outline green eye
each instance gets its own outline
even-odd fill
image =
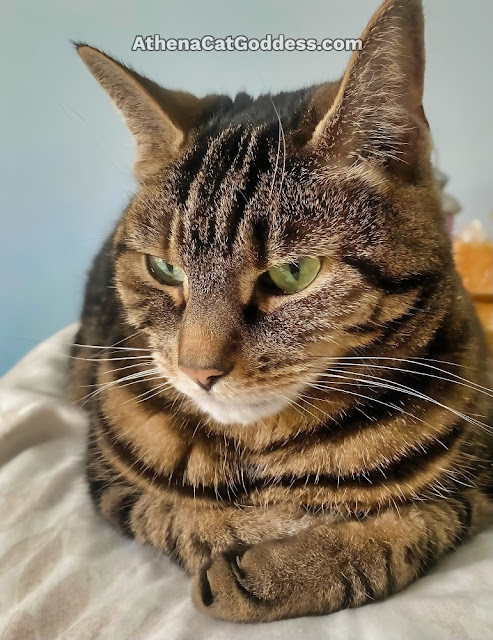
[[[280,289],[285,293],[294,293],[302,290],[308,286],[314,279],[320,270],[321,263],[318,258],[302,258],[295,262],[287,263],[280,266],[271,268],[268,272],[269,279]]]
[[[178,286],[182,284],[185,278],[185,272],[180,268],[170,264],[163,259],[156,256],[148,255],[147,258],[148,267],[151,274],[156,280],[162,284],[173,286]]]

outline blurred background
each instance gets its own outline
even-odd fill
[[[242,3],[223,0],[86,0],[79,2],[72,0],[0,0],[0,61],[2,85],[0,117],[0,375],[34,345],[78,317],[86,273],[94,255],[136,187],[131,172],[134,147],[131,136],[105,94],[80,61],[69,41],[81,40],[100,47],[167,87],[185,89],[196,93],[277,92],[340,77],[350,56],[348,52],[131,52],[134,36],[158,34],[165,38],[240,35],[261,38],[270,33],[274,36],[328,38],[359,37],[380,0],[251,0]],[[486,0],[425,0],[427,65],[424,107],[436,142],[435,162],[450,178],[447,190],[458,199],[463,208],[454,225],[459,229],[478,217],[489,235],[493,235],[492,115],[493,85],[491,78],[491,25],[493,21],[493,3]]]

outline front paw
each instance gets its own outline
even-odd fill
[[[192,598],[198,609],[205,613],[225,620],[250,622],[271,620],[285,617],[284,606],[289,599],[291,592],[288,575],[282,573],[282,553],[275,542],[264,542],[253,546],[245,552],[228,551],[214,557],[210,563],[202,568],[194,579],[192,590]]]

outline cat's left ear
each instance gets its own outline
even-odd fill
[[[109,95],[122,114],[137,143],[137,158],[133,170],[140,181],[144,181],[154,176],[177,155],[195,121],[213,97],[200,99],[187,92],[167,90],[95,48],[82,44],[76,44],[77,51],[92,74]]]
[[[427,121],[422,106],[425,61],[424,50],[424,24],[421,0],[386,0],[373,17],[361,37],[363,47],[353,54],[342,80],[336,98],[316,127],[309,145],[329,163],[344,167],[367,163],[381,167],[409,182],[419,179],[420,165],[429,159],[430,143]]]

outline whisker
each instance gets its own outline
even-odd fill
[[[131,360],[142,360],[149,359],[149,355],[118,357],[110,358],[106,357],[100,358],[86,358],[77,356],[73,356],[68,354],[59,353],[58,355],[72,359],[93,362],[108,361]]]
[[[278,195],[279,198],[281,196],[283,184],[285,178],[286,168],[286,143],[284,131],[281,121],[280,120],[280,125],[282,134],[283,148],[283,164],[280,183]]]
[[[391,360],[399,362],[408,362],[414,364],[420,364],[423,366],[427,366],[432,367],[432,365],[427,365],[428,362],[433,362],[439,364],[443,364],[454,367],[481,373],[486,373],[485,369],[479,369],[475,367],[471,367],[460,363],[442,360],[438,359],[413,356],[408,356],[405,358],[378,356],[337,356],[313,355],[314,358],[322,358],[334,360]],[[342,346],[341,344],[332,339],[325,337],[320,340],[333,343],[340,347]],[[443,371],[442,369],[438,368],[439,370]]]
[[[142,330],[138,330],[132,334],[118,341],[112,345],[93,345],[71,342],[63,342],[44,340],[43,344],[56,347],[75,347],[105,350],[112,349],[116,349],[136,351],[152,351],[152,349],[136,348],[132,347],[118,346],[125,341],[130,339],[144,332]],[[37,340],[32,340],[25,338],[24,339],[34,342],[40,342]]]
[[[370,400],[391,409],[397,410],[403,414],[430,426],[432,426],[422,419],[404,410],[403,408],[393,404],[382,401],[372,397],[336,387],[331,384],[326,380],[324,384],[308,383],[308,386],[324,391],[329,390],[333,390],[348,394],[349,395],[356,396],[368,400]],[[350,386],[355,386],[360,387],[361,385],[354,383],[346,382]],[[334,381],[334,384],[338,384],[340,381]]]
[[[276,157],[276,161],[272,180],[270,192],[270,198],[272,195],[273,191],[279,163],[281,144],[281,128],[279,125],[278,141],[278,145]],[[272,97],[269,96],[272,103],[277,115],[277,111],[273,102]],[[280,124],[279,114],[278,116],[279,124]]]
[[[347,376],[342,376],[334,374],[321,374],[322,377],[326,377],[342,379],[346,381],[353,380],[370,387],[374,387],[397,391],[424,400],[442,408],[450,412],[471,424],[484,430],[488,433],[493,433],[490,426],[448,406],[431,397],[416,391],[409,387],[396,383],[390,383],[387,381],[382,382],[383,379],[372,376],[366,376],[362,374],[366,378],[347,378]],[[371,379],[377,380],[374,383]]]
[[[149,365],[154,363],[155,362],[151,359],[150,359],[146,361],[140,361],[132,364],[117,368],[106,371],[106,373],[112,373],[121,371],[127,369],[132,368],[143,365],[149,364]]]
[[[142,362],[140,361],[136,363],[113,369],[106,371],[106,373],[110,373],[119,372],[128,369],[143,365],[148,365],[153,364],[153,360],[149,360]],[[79,384],[79,388],[81,387],[85,387],[98,386],[99,383],[92,383],[94,384],[80,385]]]
[[[283,183],[285,175],[286,159],[286,144],[284,130],[283,126],[281,121],[280,114],[270,94],[269,97],[277,117],[279,125],[279,132],[282,137],[283,149],[283,165],[278,196],[281,195]],[[277,171],[279,158],[280,146],[281,137],[280,136],[278,146],[278,152],[276,160],[276,164],[272,183],[270,196],[272,194],[273,188],[275,183],[275,179]]]
[[[493,398],[493,391],[487,387],[480,385],[460,376],[447,371],[439,367],[422,362],[416,362],[411,359],[376,357],[361,358],[357,357],[327,357],[327,359],[336,361],[342,366],[348,366],[359,367],[366,366],[377,369],[381,369],[392,370],[424,376],[430,377],[446,381],[455,382],[471,389],[480,391]],[[360,359],[377,360],[389,360],[411,364],[419,364],[420,366],[430,368],[441,373],[451,376],[451,378],[446,378],[422,371],[410,370],[397,367],[387,367],[383,365],[377,365],[354,362],[339,362],[337,361],[350,360],[352,361]],[[457,363],[448,363],[444,361],[437,361],[446,364],[454,364],[458,367]],[[319,357],[325,358],[324,355]]]
[[[116,346],[122,344],[122,343],[135,337],[142,334],[144,330],[142,329],[137,329],[135,332],[119,340],[112,345],[110,346]]]
[[[62,344],[65,346],[77,346],[82,348],[95,349],[100,349],[101,351],[108,350],[113,350],[136,351],[144,351],[149,352],[153,350],[149,348],[140,348],[121,346],[113,345],[109,346],[99,345],[92,345],[76,343],[56,343],[58,344]]]
[[[333,384],[319,384],[309,383],[308,386],[324,391],[328,390],[337,391],[376,402],[390,409],[397,410],[403,415],[408,416],[412,421],[420,423],[428,427],[433,431],[437,429],[431,423],[405,410],[401,407],[392,403],[388,403],[366,395],[339,388],[334,386],[334,385],[339,383],[335,380]],[[356,404],[356,409],[372,422],[376,422],[376,419],[369,416]],[[427,452],[420,441],[413,445],[418,447],[425,453]],[[312,399],[319,400],[325,402],[331,400],[325,399],[314,398],[311,396],[306,396]],[[343,383],[352,386],[359,386],[361,385],[354,383]],[[334,421],[339,424],[337,420]]]
[[[144,402],[148,400],[163,391],[174,386],[167,381],[163,383],[158,385],[157,385],[150,389],[124,402],[122,406],[130,402]],[[153,378],[153,380],[161,379],[165,376],[158,376],[160,377]],[[151,393],[153,395],[147,395]]]
[[[147,381],[161,378],[163,376],[158,376],[150,378],[144,377],[152,374],[143,371],[143,377],[136,377],[136,378],[131,381],[124,384],[118,384],[119,381],[111,381],[110,383],[96,383],[92,385],[85,385],[88,387],[92,386],[95,387],[99,387],[98,391],[104,391],[109,388],[113,386],[117,386],[121,388],[134,384],[140,381]],[[106,385],[104,384],[108,385],[105,387],[101,389],[101,385]],[[89,393],[93,393],[96,396],[95,390]],[[85,398],[89,398],[89,394]]]
[[[300,410],[297,409],[298,406],[302,411],[304,411],[313,417],[317,420],[320,418],[306,409],[301,405],[295,401],[281,394],[278,394],[272,391],[269,391],[269,393],[285,400],[294,408],[304,417],[303,412],[302,414]]]
[[[149,375],[153,375],[160,372],[159,368],[152,368],[154,369],[149,369],[130,374],[121,378],[104,383],[100,383],[99,389],[94,390],[78,401],[79,402],[85,401],[83,406],[92,398],[102,392],[112,387],[131,380],[137,382],[144,379]]]

